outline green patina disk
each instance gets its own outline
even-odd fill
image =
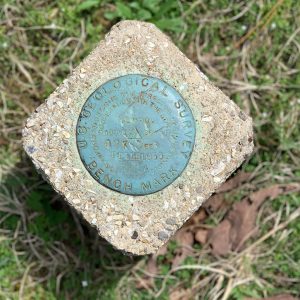
[[[93,178],[106,187],[125,194],[138,195],[144,195],[156,192],[164,188],[170,184],[182,173],[186,166],[193,150],[195,138],[195,122],[191,111],[184,99],[175,89],[160,79],[144,75],[130,74],[110,80],[102,85],[91,94],[83,106],[77,125],[77,146],[82,162]]]

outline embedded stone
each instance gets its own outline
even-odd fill
[[[172,218],[168,218],[167,220],[166,218],[166,224],[171,225],[175,225],[176,223],[176,219]]]
[[[168,233],[164,231],[160,231],[158,234],[158,238],[162,241],[164,241],[168,239],[169,237]]]
[[[138,255],[156,252],[176,231],[253,151],[252,121],[244,112],[208,80],[206,76],[159,30],[152,24],[135,21],[123,21],[114,26],[98,45],[45,101],[27,121],[23,133],[24,148],[41,174],[91,225],[96,227],[100,235],[121,251]]]

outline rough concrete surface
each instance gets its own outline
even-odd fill
[[[44,177],[91,225],[96,227],[100,235],[117,248],[125,252],[139,255],[153,253],[169,239],[174,233],[245,159],[253,151],[252,119],[247,116],[226,96],[208,80],[204,74],[172,43],[170,39],[152,24],[135,21],[123,21],[114,26],[104,39],[98,45],[45,101],[27,121],[23,133],[23,142],[25,150]],[[76,126],[79,114],[87,98],[102,84],[109,80],[127,74],[141,74],[160,78],[180,92],[192,111],[196,124],[195,146],[189,163],[179,178],[161,191],[146,196],[134,196],[122,194],[111,190],[96,182],[91,176],[80,159],[76,143]]]

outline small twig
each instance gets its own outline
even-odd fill
[[[219,269],[212,267],[200,265],[183,265],[175,268],[168,272],[168,273],[165,277],[162,283],[162,287],[161,288],[155,296],[155,298],[159,298],[159,297],[165,288],[167,279],[170,277],[171,273],[173,273],[182,270],[199,270],[206,271],[219,274],[230,278],[234,276],[234,272],[230,273],[227,272],[221,269]]]
[[[284,0],[278,0],[277,2],[267,14],[266,14],[264,18],[263,18],[241,38],[235,43],[234,48],[238,48],[256,31],[261,27],[262,30],[271,20],[275,14],[278,7],[282,4]]]
[[[31,267],[35,265],[35,263],[30,263],[32,264],[28,265],[24,273],[20,284],[19,293],[19,298],[20,300],[24,299],[23,296],[25,288],[25,282],[26,284],[27,277],[31,268]]]
[[[238,255],[236,256],[239,257],[244,255],[248,252],[252,252],[250,251],[252,250],[260,244],[279,231],[283,229],[291,222],[300,217],[300,207],[297,209],[291,214],[287,220],[281,223],[276,227],[275,227],[262,237],[252,244]]]
[[[233,280],[232,278],[229,278],[228,283],[226,287],[226,289],[223,295],[222,300],[224,300],[228,299],[229,296],[232,290]]]
[[[298,28],[294,31],[294,32],[289,38],[285,44],[280,50],[276,57],[275,56],[274,61],[278,61],[279,57],[280,58],[284,51],[287,46],[292,42],[295,37],[300,31],[300,27]]]

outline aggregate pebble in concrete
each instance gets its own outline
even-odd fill
[[[25,150],[43,176],[91,225],[96,227],[100,235],[117,248],[125,252],[139,255],[153,253],[167,241],[176,231],[251,153],[253,149],[252,119],[246,115],[226,96],[208,80],[206,76],[172,43],[170,39],[152,24],[135,21],[123,21],[114,26],[106,36],[72,73],[48,98],[27,121],[23,133],[23,142]],[[96,182],[82,164],[77,148],[75,130],[78,116],[85,101],[94,90],[109,80],[127,74],[141,74],[160,78],[179,91],[192,110],[196,123],[196,133],[195,146],[188,165],[180,177],[161,191],[145,196],[130,196],[113,191]]]

